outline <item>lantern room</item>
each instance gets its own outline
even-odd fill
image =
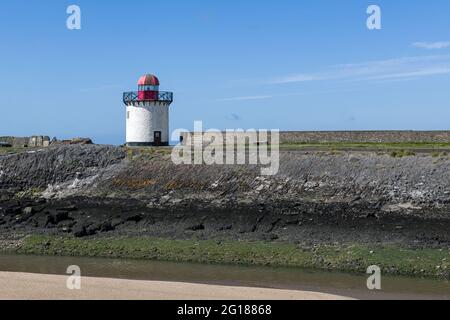
[[[159,86],[160,84],[159,79],[155,76],[151,74],[148,74],[141,77],[138,82],[138,100],[145,101],[147,101],[158,100],[159,92]]]

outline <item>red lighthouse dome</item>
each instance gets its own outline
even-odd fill
[[[141,86],[147,85],[150,86],[159,86],[160,84],[159,79],[155,76],[151,74],[146,74],[139,78],[138,85]]]
[[[151,74],[146,74],[148,75],[143,75],[138,81],[138,99],[141,100],[158,100],[159,88],[160,83],[158,78],[155,76]]]

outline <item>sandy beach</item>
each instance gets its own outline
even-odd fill
[[[0,300],[126,300],[130,299],[137,300],[340,300],[348,298],[333,295],[311,292],[242,287],[235,287],[184,283],[149,281],[141,281],[116,279],[83,277],[81,281],[81,290],[67,290],[66,282],[69,276],[0,272]]]

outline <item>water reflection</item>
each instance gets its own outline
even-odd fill
[[[21,272],[64,275],[68,265],[77,265],[81,267],[83,276],[146,280],[185,282],[258,287],[314,291],[344,295],[357,298],[368,299],[450,299],[450,283],[446,281],[437,281],[396,277],[382,277],[382,284],[383,290],[379,292],[372,292],[366,289],[366,275],[355,275],[340,273],[317,272],[292,268],[278,268],[246,266],[212,265],[137,260],[67,257],[20,256],[12,255],[0,255],[0,271]]]

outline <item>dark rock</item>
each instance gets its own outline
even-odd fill
[[[299,219],[289,219],[285,221],[285,225],[289,226],[290,225],[298,225],[300,221]]]
[[[8,192],[4,191],[0,191],[0,203],[8,201],[12,199],[13,198],[13,194],[11,194]]]
[[[22,208],[21,204],[17,201],[11,201],[9,202],[3,203],[1,206],[1,212],[8,215],[13,215],[18,214],[22,212]]]
[[[84,237],[88,235],[85,225],[77,225],[73,230],[73,234],[74,236],[79,238]]]
[[[256,223],[244,223],[239,226],[239,230],[238,232],[243,234],[244,233],[254,233],[257,229],[258,227]]]
[[[205,227],[202,223],[200,224],[194,225],[187,228],[187,230],[197,231],[204,230],[205,228]]]
[[[273,241],[279,239],[279,236],[275,234],[264,234],[263,237],[264,240],[267,241]]]
[[[77,224],[77,222],[70,220],[66,220],[61,222],[58,224],[58,227],[63,228],[67,228],[71,229],[73,227]]]
[[[116,218],[111,221],[111,225],[114,229],[115,228],[120,225],[124,223],[124,220],[120,218]]]
[[[89,225],[86,229],[87,236],[88,235],[94,235],[101,230],[103,224],[101,223],[96,223]]]
[[[109,222],[105,222],[101,225],[100,230],[102,232],[108,232],[113,230],[116,228]]]
[[[40,205],[33,206],[33,209],[35,213],[39,213],[46,209],[48,207],[44,204],[38,204]],[[41,203],[40,201],[39,203]]]
[[[61,211],[65,211],[69,212],[76,211],[77,209],[77,207],[73,205],[68,205],[70,206],[65,206],[56,208],[56,210]]]
[[[132,215],[128,217],[127,217],[126,221],[131,222],[129,221],[135,222],[139,222],[143,219],[143,215],[139,214],[135,214],[137,215]]]
[[[93,235],[97,233],[101,228],[101,223],[94,223],[87,221],[81,221],[76,224],[73,228],[73,233],[75,237],[84,237]]]
[[[61,222],[67,220],[71,220],[67,211],[61,211],[57,210],[55,211],[50,211],[47,220],[47,224],[51,224],[56,225]]]
[[[34,214],[32,210],[26,210],[27,213],[23,213],[19,215],[17,215],[15,219],[17,224],[20,224],[25,222],[29,220]]]

